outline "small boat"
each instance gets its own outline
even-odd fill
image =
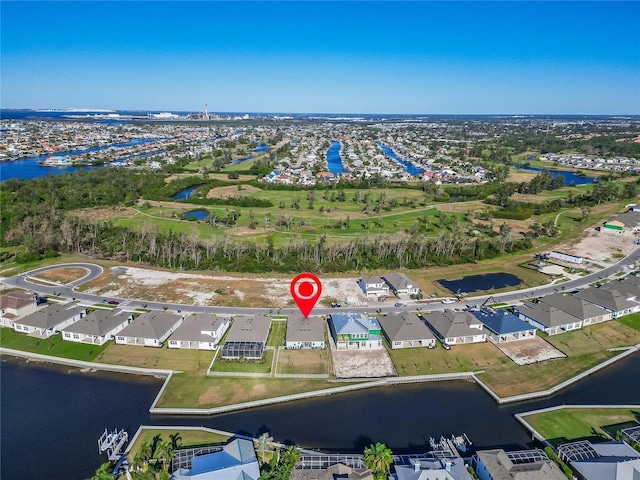
[[[467,433],[463,433],[462,436],[458,436],[452,435],[451,438],[452,443],[453,443],[459,452],[465,453],[472,444],[472,443],[466,434]]]

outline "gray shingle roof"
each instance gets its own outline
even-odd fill
[[[537,303],[530,303],[526,302],[519,309],[520,312],[534,320],[549,328],[580,322],[584,320],[564,311],[541,301]]]
[[[30,304],[34,304],[33,294],[28,293],[24,292],[10,292],[0,296],[0,308],[4,309],[5,308],[18,309]]]
[[[253,316],[239,316],[234,318],[225,342],[259,342],[266,343],[272,319],[264,315],[255,315]]]
[[[142,314],[120,332],[118,336],[137,338],[144,338],[158,340],[165,336],[172,327],[181,320],[181,316],[165,312],[153,311]]]
[[[215,338],[211,335],[206,333],[201,333],[204,331],[217,331],[222,324],[230,321],[229,319],[206,314],[186,316],[182,323],[171,336],[169,340],[196,342],[210,342],[219,341],[219,338]]]
[[[478,328],[471,328],[471,325],[482,325],[482,323],[478,320],[469,312],[456,312],[447,308],[447,310],[428,313],[422,316],[432,328],[443,338],[459,337],[486,334]]]
[[[615,283],[613,286],[609,289],[591,287],[581,291],[574,295],[578,298],[581,298],[612,311],[619,311],[636,307],[640,304],[636,302],[628,300],[625,296],[615,289]]]
[[[396,341],[423,340],[436,338],[420,318],[416,314],[404,312],[405,313],[391,313],[378,318],[379,323],[391,342]]]
[[[388,274],[384,274],[383,278],[393,291],[408,289],[410,284],[412,289],[415,287],[415,283],[404,274],[400,273],[392,273]]]
[[[607,310],[602,307],[577,296],[557,294],[548,295],[541,298],[539,301],[557,308],[583,320],[609,314]]]
[[[310,316],[306,319],[300,314],[289,315],[287,322],[286,337],[286,342],[323,342],[325,338],[324,335],[324,320],[318,316]]]
[[[63,332],[69,332],[97,336],[103,336],[119,325],[127,321],[130,315],[123,312],[116,313],[110,310],[95,310],[78,321],[63,329]]]
[[[37,311],[24,317],[15,323],[43,329],[51,329],[77,315],[87,310],[83,307],[74,306],[69,309],[70,305],[76,305],[74,304],[67,304],[63,305],[59,304],[52,304],[42,309]]]

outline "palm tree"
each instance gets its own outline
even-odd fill
[[[386,480],[390,467],[392,463],[392,452],[385,444],[379,443],[372,444],[364,449],[364,462],[378,480]]]
[[[108,462],[104,462],[106,463],[101,464],[99,468],[96,471],[94,476],[92,476],[90,480],[113,480],[114,477],[111,473],[111,464]]]
[[[173,455],[173,448],[171,442],[165,441],[160,440],[157,445],[155,454],[157,459],[162,463],[162,470],[167,471]]]
[[[265,463],[264,455],[266,450],[268,450],[269,444],[273,441],[273,437],[269,436],[269,432],[265,432],[257,439],[258,451],[261,452],[262,463]]]
[[[182,446],[182,438],[179,432],[175,432],[177,433],[171,434],[169,436],[171,443],[172,448],[174,451],[176,450]]]

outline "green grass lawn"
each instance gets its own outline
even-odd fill
[[[45,339],[30,337],[24,333],[20,333],[8,328],[0,328],[0,346],[7,348],[46,355],[55,356],[77,360],[88,361],[94,361],[114,341],[110,341],[101,346],[78,343],[63,340],[61,334],[57,334]]]
[[[231,437],[206,430],[193,430],[189,429],[183,430],[178,427],[172,429],[143,428],[133,444],[130,445],[129,450],[128,457],[131,461],[135,456],[141,445],[145,442],[152,446],[160,440],[172,442],[170,436],[178,434],[177,443],[179,448],[189,448],[207,445],[226,444]]]
[[[209,408],[245,402],[336,387],[335,383],[320,379],[301,379],[261,378],[240,378],[206,377],[202,378],[187,374],[173,375],[157,405],[158,408],[176,408],[180,407],[197,408]],[[339,386],[348,385],[340,382]]]
[[[422,347],[391,350],[389,348],[389,353],[399,375],[403,376],[424,375],[461,372],[478,371],[495,364],[506,364],[510,362],[492,343],[483,343],[454,346],[449,350],[445,350],[439,342],[434,350]]]
[[[262,359],[259,363],[252,360],[222,360],[220,353],[211,367],[211,372],[234,372],[257,373],[270,373],[274,354],[274,350],[269,349],[264,351]]]
[[[271,328],[269,336],[267,342],[267,346],[272,346],[276,347],[285,345],[286,325],[286,320],[274,320],[271,324]]]
[[[536,430],[554,445],[585,438],[604,441],[610,439],[615,436],[616,431],[640,422],[640,411],[621,408],[587,409],[566,407],[560,410],[525,416],[524,419]]]
[[[319,349],[307,350],[309,349],[293,350],[281,349],[278,358],[277,373],[282,374],[328,374],[328,353],[326,349]]]
[[[619,323],[640,332],[640,313],[635,313],[618,319]]]

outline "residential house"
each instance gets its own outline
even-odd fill
[[[404,294],[405,295],[415,295],[419,293],[419,289],[414,283],[414,282],[405,275],[401,273],[390,273],[383,276],[384,280],[394,294],[397,296]]]
[[[252,441],[244,439],[235,439],[222,447],[222,450],[210,453],[200,454],[197,449],[190,449],[185,452],[188,457],[187,461],[182,461],[178,468],[173,472],[172,479],[177,480],[257,480],[260,476],[260,469]],[[183,459],[184,454],[177,457]]]
[[[417,314],[413,313],[404,312],[402,313],[390,313],[384,316],[379,317],[378,321],[381,327],[384,335],[392,349],[408,348],[413,347],[426,347],[431,348],[435,347],[436,341],[433,334]]]
[[[574,473],[574,477],[580,480],[640,480],[640,453],[623,441],[610,441],[599,443],[592,443],[586,440],[560,445],[557,450],[559,457],[570,466]]]
[[[636,312],[640,310],[640,302],[635,300],[635,294],[624,294],[616,289],[616,284],[613,283],[601,288],[591,287],[580,291],[573,296],[586,300],[591,303],[599,306],[611,312],[611,318],[616,318]],[[585,321],[585,325],[590,324]]]
[[[348,455],[334,454],[330,455],[320,454],[301,454],[299,461],[288,480],[335,480],[339,479],[352,480],[374,480],[374,477],[370,469],[365,465],[362,455]]]
[[[358,283],[361,288],[365,294],[367,298],[374,298],[380,300],[384,298],[389,296],[390,291],[388,286],[385,281],[381,277],[377,276],[366,276],[359,279]]]
[[[201,350],[215,350],[230,325],[230,319],[207,314],[194,315],[186,316],[181,324],[170,337],[168,343],[168,348],[198,349]]]
[[[162,311],[153,311],[142,314],[136,318],[116,336],[116,344],[129,345],[137,345],[155,347],[161,347],[163,343],[179,326],[185,317]]]
[[[477,319],[482,322],[488,331],[489,339],[497,343],[526,339],[530,339],[534,337],[536,328],[531,325],[512,313],[502,309],[497,310],[485,307],[472,313]]]
[[[325,321],[319,316],[311,316],[304,318],[301,314],[297,313],[289,316],[287,320],[286,337],[286,349],[324,349],[326,345],[325,342]]]
[[[427,455],[421,456],[412,458],[408,461],[409,465],[394,463],[395,473],[390,476],[390,479],[397,480],[473,480],[465,465],[465,461],[461,457],[449,458],[443,458]]]
[[[330,315],[329,323],[330,331],[336,346],[339,349],[383,349],[380,329],[380,325],[377,319],[360,313],[355,313],[350,311],[343,313],[335,313]]]
[[[87,343],[97,345],[101,345],[114,338],[116,334],[125,328],[132,320],[132,315],[121,311],[103,310],[95,310],[76,322],[67,327],[62,330],[62,338],[67,341],[82,343]]]
[[[632,275],[627,275],[627,276],[616,281],[610,282],[599,288],[607,290],[616,290],[622,294],[625,298],[637,301],[640,297],[640,276]]]
[[[582,319],[574,316],[561,309],[550,305],[542,301],[535,303],[525,302],[521,307],[514,307],[514,313],[522,320],[528,323],[549,335],[553,335],[582,328]]]
[[[423,314],[422,318],[440,341],[446,345],[451,345],[482,342],[486,341],[486,333],[483,329],[483,323],[479,321],[476,317],[469,312],[458,312],[448,309],[447,310]]]
[[[264,351],[267,341],[271,325],[272,318],[262,315],[255,315],[253,316],[241,316],[235,317],[229,331],[224,345],[222,351],[222,357],[228,359],[240,358],[241,357],[249,359],[260,359]]]
[[[15,291],[0,295],[0,326],[13,328],[14,321],[35,312],[37,308],[37,302],[35,299],[33,294],[24,292]]]
[[[18,332],[25,333],[31,336],[35,336],[43,338],[47,338],[57,333],[66,327],[79,320],[86,314],[86,308],[77,306],[74,302],[67,304],[52,304],[42,309],[36,311],[18,320],[14,320],[14,330]]]
[[[566,480],[566,477],[557,465],[547,457],[543,451],[538,449],[521,451],[506,452],[500,449],[478,451],[473,458],[473,466],[477,475],[480,480]]]
[[[609,320],[612,318],[612,313],[601,306],[591,302],[578,295],[564,295],[559,293],[542,297],[539,301],[563,311],[581,320],[581,324],[572,326],[568,324],[566,326],[567,328],[556,333],[578,329],[591,324]]]

